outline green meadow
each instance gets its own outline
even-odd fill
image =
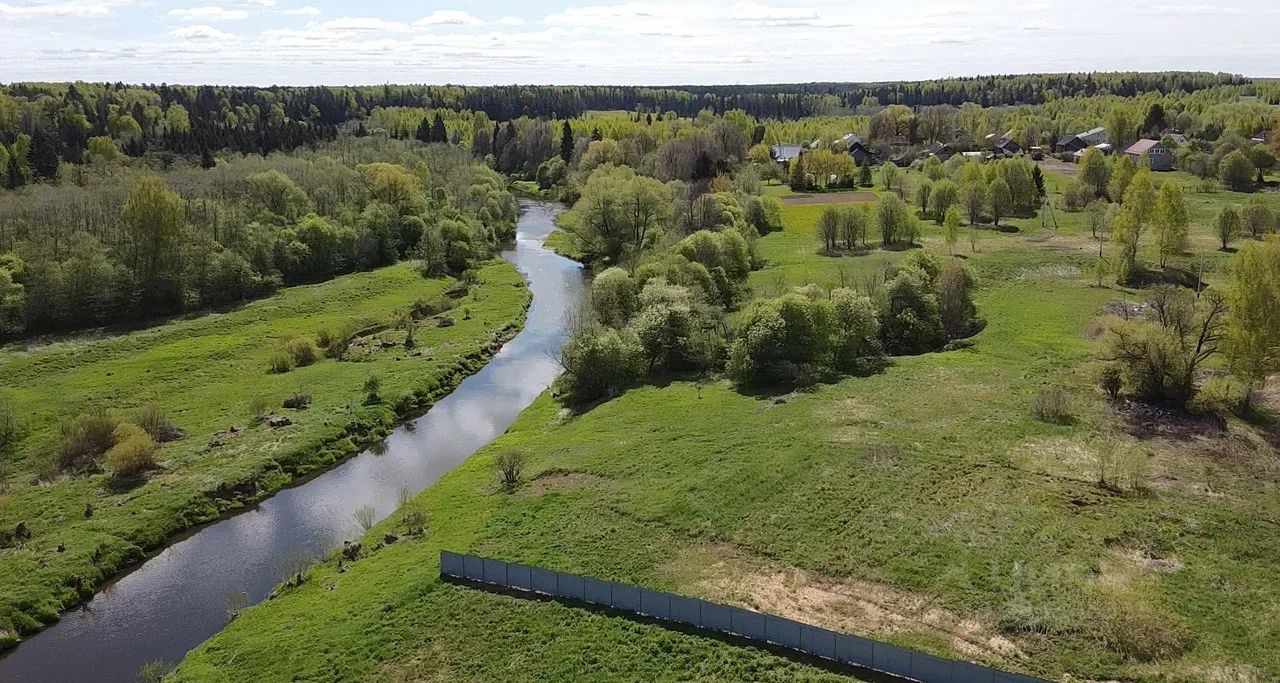
[[[8,642],[57,619],[60,610],[90,595],[108,579],[187,527],[214,519],[353,454],[360,446],[382,438],[402,416],[424,409],[476,369],[520,327],[530,296],[518,271],[505,261],[493,260],[479,269],[479,282],[467,290],[452,279],[425,280],[411,263],[340,277],[324,283],[290,288],[231,310],[172,321],[136,331],[93,333],[0,348],[0,376],[21,417],[24,433],[0,494],[0,529],[11,531],[21,525],[31,534],[0,552],[0,639]],[[39,475],[41,464],[58,449],[61,427],[77,416],[102,407],[125,420],[146,404],[158,407],[185,436],[160,448],[158,468],[141,478],[124,480],[106,473]],[[325,330],[334,333],[344,327],[360,331],[343,362],[321,357],[316,363],[281,373],[271,371],[272,359],[290,339],[313,341]],[[405,345],[406,331],[389,324],[419,302],[429,302],[445,312],[420,319],[412,349]],[[378,400],[370,400],[364,385],[370,376],[379,378]],[[283,407],[287,398],[306,397],[310,405],[302,409]]]
[[[733,603],[926,651],[1060,680],[1257,681],[1280,679],[1280,598],[1274,590],[1280,571],[1280,470],[1275,457],[1276,422],[1206,424],[1107,400],[1095,384],[1098,320],[1108,303],[1142,298],[1141,292],[1095,282],[1088,272],[1098,252],[1081,215],[1058,212],[1056,225],[1039,217],[1007,220],[1016,231],[964,234],[954,250],[977,274],[976,304],[987,325],[966,349],[895,360],[884,373],[782,394],[744,394],[724,380],[680,378],[635,389],[581,413],[570,413],[545,394],[501,437],[368,534],[365,557],[345,564],[333,557],[312,569],[304,583],[245,613],[186,658],[172,678],[183,681],[296,680],[437,681],[552,680],[589,676],[612,680],[825,680],[849,675],[778,653],[553,602],[527,600],[445,583],[438,579],[438,552],[442,547]],[[757,296],[801,285],[856,286],[873,281],[905,252],[880,251],[837,257],[819,255],[813,224],[823,206],[786,206],[784,231],[761,237],[757,248],[769,264],[750,278]],[[1246,196],[1222,191],[1194,194],[1192,178],[1174,172],[1157,180],[1186,183],[1192,212],[1192,248],[1172,265],[1204,273],[1209,284],[1225,284],[1231,255],[1217,251],[1210,224],[1221,207],[1241,204]],[[1049,386],[1066,392],[1071,419],[1052,425],[1032,417],[1032,397]],[[513,493],[499,489],[493,460],[510,449],[528,455],[523,484]],[[1127,487],[1100,486],[1099,475],[1117,447],[1129,452]],[[946,255],[940,228],[925,224],[923,247]],[[419,512],[428,520],[422,537],[402,535]],[[1065,180],[1047,173],[1052,194]]]

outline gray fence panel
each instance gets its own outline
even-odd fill
[[[507,576],[507,563],[495,560],[484,559],[483,562],[483,579],[486,583],[490,583],[504,586],[508,585]]]
[[[766,638],[769,642],[793,649],[801,649],[800,624],[789,619],[765,614],[765,630]]]
[[[817,656],[833,660],[837,659],[836,650],[836,633],[820,628],[801,624],[800,635],[801,649]]]
[[[582,577],[564,573],[557,572],[559,579],[559,595],[569,598],[579,600],[585,600],[585,579]]]
[[[763,614],[739,608],[731,608],[731,614],[732,632],[740,635],[759,640],[767,640],[765,629],[765,619]]]
[[[548,595],[560,595],[558,584],[558,573],[548,570],[537,568],[532,568],[531,573],[531,584],[534,591]]]
[[[671,609],[671,598],[669,594],[645,589],[640,589],[640,612],[644,614],[657,618],[670,620],[672,618]]]
[[[894,673],[901,673],[905,675],[910,675],[912,653],[892,645],[875,643],[873,648],[872,667],[879,670]]]
[[[623,584],[613,584],[613,606],[618,609],[627,610],[637,612],[641,611],[641,589],[636,587]]]
[[[622,584],[516,564],[441,551],[440,572],[444,575],[603,605],[766,642],[849,664],[866,667],[927,683],[1049,683],[1043,679],[995,670],[972,663],[941,658],[858,637],[834,632],[781,617]]]
[[[702,609],[707,604],[700,600],[672,595],[670,599],[671,611],[671,619],[694,626],[703,626]]]
[[[952,669],[953,660],[946,660],[926,654],[913,653],[910,672],[903,672],[924,683],[949,683],[955,680]]]
[[[442,551],[441,556],[441,572],[447,575],[460,578],[464,576],[464,560],[463,556],[447,551]]]
[[[510,587],[523,590],[532,590],[531,575],[531,568],[525,565],[513,564],[508,564],[508,582]]]
[[[464,567],[463,576],[466,578],[479,581],[482,581],[484,577],[483,566],[483,560],[477,557],[467,556],[464,559]]]
[[[977,683],[995,683],[995,671],[991,669],[975,664],[967,662],[956,661],[952,663],[952,680]]]
[[[836,637],[836,659],[841,662],[858,665],[871,666],[873,662],[874,650],[874,642],[855,636],[841,634]]]
[[[708,629],[723,632],[732,632],[731,616],[732,612],[730,607],[713,603],[708,603],[704,602],[701,607],[702,622],[702,626]]]
[[[612,606],[612,593],[610,583],[591,578],[585,578],[584,598],[588,602],[605,606]]]

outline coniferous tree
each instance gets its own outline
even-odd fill
[[[431,142],[432,129],[430,120],[424,116],[421,121],[415,133],[415,137],[418,141],[426,143]]]
[[[438,111],[432,124],[431,137],[432,142],[449,142],[448,133],[442,116]]]
[[[574,135],[572,129],[568,120],[563,121],[559,156],[567,163],[571,163],[575,145]]]
[[[11,190],[16,189],[25,184],[25,179],[18,162],[16,153],[9,156],[5,177],[5,187]]]
[[[42,129],[37,128],[32,137],[32,143],[28,153],[28,167],[34,180],[39,181],[53,181],[57,180],[60,160],[57,140]]]

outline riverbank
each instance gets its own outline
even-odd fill
[[[262,499],[302,478],[334,466],[370,443],[381,440],[400,420],[422,412],[482,366],[522,325],[530,296],[519,273],[509,262],[494,259],[479,270],[479,282],[463,294],[453,279],[426,280],[408,263],[304,287],[295,287],[236,309],[108,338],[78,337],[30,350],[9,347],[0,352],[0,372],[19,407],[27,435],[6,478],[8,491],[0,495],[0,529],[11,532],[21,524],[28,534],[0,550],[0,643],[12,647],[20,635],[35,632],[181,532]],[[185,436],[161,447],[158,468],[141,481],[125,482],[104,473],[37,478],[41,458],[55,448],[61,424],[99,406],[127,416],[148,403],[159,407]],[[364,330],[344,362],[326,359],[282,373],[270,372],[271,359],[289,338],[314,338],[322,330],[336,331],[345,325]],[[420,320],[411,349],[405,346],[404,332],[387,324],[420,301],[445,310]],[[380,380],[377,401],[370,401],[364,382],[373,375]],[[304,409],[284,408],[285,399],[306,396]]]
[[[179,681],[296,680],[826,680],[836,674],[773,653],[586,609],[477,591],[439,581],[437,551],[446,548],[750,607],[936,654],[1049,677],[1147,681],[1272,680],[1280,676],[1280,621],[1256,618],[1275,611],[1280,545],[1272,520],[1277,498],[1275,451],[1262,428],[1233,418],[1222,428],[1108,399],[1096,386],[1097,320],[1109,304],[1141,296],[1130,289],[1096,286],[1081,268],[1089,263],[1089,230],[1076,213],[1055,230],[1034,219],[1012,220],[1019,233],[983,231],[976,245],[956,248],[981,279],[974,298],[988,324],[967,349],[897,359],[885,373],[778,395],[742,393],[726,382],[671,382],[636,388],[574,416],[545,394],[500,438],[362,538],[363,552],[348,562],[332,557],[269,603],[249,611],[187,657],[174,677]],[[835,257],[819,255],[807,206],[785,207],[786,230],[762,237],[758,247],[770,265],[750,277],[755,294],[765,296],[811,282],[833,286],[875,278],[903,253],[882,251]],[[508,494],[495,485],[494,460],[513,449],[527,454],[523,485]],[[1061,389],[1071,415],[1059,424],[1036,420],[1031,406],[1045,388]],[[1098,483],[1115,452],[1136,453],[1126,487]],[[927,224],[923,247],[945,255],[942,229]],[[429,519],[423,535],[405,533],[415,519]],[[1207,240],[1208,224],[1195,224],[1192,239]]]

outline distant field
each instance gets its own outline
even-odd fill
[[[550,396],[543,395],[506,434],[411,503],[431,517],[427,536],[379,548],[340,574],[331,561],[312,571],[306,584],[249,611],[187,657],[175,677],[178,681],[295,680],[552,680],[590,673],[604,679],[823,680],[831,672],[753,648],[546,602],[528,601],[440,583],[438,549],[465,551],[724,601],[936,653],[1063,680],[1259,681],[1280,680],[1280,533],[1280,469],[1264,428],[1233,420],[1223,432],[1109,405],[1095,387],[1092,323],[1107,303],[1141,297],[1134,290],[1093,286],[1083,272],[1097,253],[1080,214],[1058,213],[1056,229],[1049,216],[1009,220],[1011,232],[979,231],[973,247],[966,234],[955,250],[980,277],[976,304],[988,324],[970,349],[897,359],[886,373],[780,395],[746,395],[724,382],[679,381],[635,389],[579,415],[566,414]],[[797,285],[857,286],[908,252],[819,256],[812,226],[824,205],[784,206],[785,229],[758,241],[768,266],[750,277],[756,295],[773,295]],[[1193,251],[1176,259],[1180,267],[1204,267],[1209,283],[1224,283],[1230,256],[1213,250],[1210,222],[1220,208],[1245,201],[1239,193],[1192,194]],[[1144,448],[1145,492],[1121,493],[1096,486],[1096,455],[1103,437]],[[530,455],[526,484],[514,494],[499,493],[492,469],[495,456],[510,448]],[[1032,419],[1030,398],[1047,385],[1064,388],[1070,403],[1071,424],[1053,425]],[[370,532],[366,546],[403,527],[403,511]],[[940,227],[925,223],[923,246],[945,255]],[[1161,174],[1159,180],[1194,184],[1184,174]],[[1050,173],[1051,190],[1067,179]]]
[[[255,493],[266,494],[288,483],[293,476],[324,467],[353,452],[361,441],[382,436],[395,420],[392,404],[410,407],[429,400],[481,365],[496,338],[511,334],[521,323],[529,295],[517,270],[505,261],[492,261],[479,271],[482,282],[450,312],[457,325],[438,328],[435,319],[423,320],[412,352],[400,345],[405,333],[397,329],[363,337],[350,362],[327,360],[280,375],[269,372],[269,359],[288,337],[314,338],[321,328],[335,330],[349,320],[364,328],[386,324],[416,301],[436,299],[458,283],[451,279],[425,280],[407,263],[290,289],[224,313],[214,313],[117,336],[82,335],[27,349],[14,344],[0,351],[0,374],[22,413],[30,434],[20,447],[18,461],[0,501],[0,529],[11,530],[22,521],[33,536],[18,547],[0,550],[0,640],[56,619],[60,609],[89,594],[115,571],[187,526],[211,519]],[[137,487],[114,484],[108,475],[62,476],[50,483],[34,483],[33,461],[56,446],[59,424],[94,406],[108,406],[125,416],[147,402],[160,406],[187,437],[164,446],[159,456],[162,468]],[[253,401],[261,401],[268,413],[287,417],[293,424],[280,429],[254,423]],[[367,408],[362,384],[371,374],[380,377],[385,404]],[[290,410],[281,404],[297,391],[311,396],[310,410]]]
[[[785,205],[791,206],[825,204],[852,203],[868,203],[875,202],[877,198],[876,194],[869,192],[838,192],[834,193],[814,195],[800,194],[785,196],[782,200]]]

